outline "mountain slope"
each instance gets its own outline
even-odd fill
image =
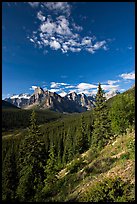
[[[64,181],[67,180],[66,189],[66,195],[65,202],[90,202],[96,200],[92,200],[93,194],[99,202],[101,195],[98,195],[96,187],[99,183],[103,183],[107,178],[110,183],[111,179],[113,182],[117,178],[121,179],[121,183],[125,183],[125,185],[131,186],[131,188],[128,195],[123,193],[123,197],[124,201],[130,200],[134,200],[135,176],[135,137],[135,133],[128,132],[122,136],[120,135],[114,139],[106,146],[104,148],[101,152],[96,153],[91,149],[81,155],[81,156],[67,164],[65,169],[63,169],[59,172],[58,177],[59,179]],[[62,201],[61,195],[62,197],[64,192],[64,187],[60,189],[60,193],[57,194],[53,200],[56,201]],[[70,183],[71,181],[71,177],[76,180],[76,185]],[[96,190],[94,193],[94,188]],[[103,188],[102,191],[103,193]]]
[[[2,100],[2,109],[18,109],[19,111],[19,108],[18,107],[14,105],[9,102]]]
[[[23,94],[19,95],[15,95],[9,98],[6,98],[5,101],[7,101],[21,108],[26,109],[31,109],[33,108],[41,110],[49,109],[60,112],[70,112],[68,113],[77,112],[83,112],[87,110],[87,109],[91,109],[93,106],[93,104],[89,101],[85,95],[82,95],[81,94],[79,104],[75,99],[71,100],[70,101],[68,97],[62,97],[56,93],[54,91],[54,93],[47,90],[48,91],[44,91],[41,87],[37,87],[34,92],[31,96]],[[88,104],[88,108],[87,106]]]
[[[93,96],[87,96],[83,93],[79,94],[77,94],[74,92],[72,92],[63,97],[62,97],[58,94],[54,92],[54,93],[47,90],[48,91],[44,91],[41,87],[37,87],[32,95],[26,94],[14,95],[11,97],[5,99],[5,101],[7,101],[17,106],[18,107],[25,109],[33,109],[33,108],[42,110],[49,109],[60,112],[66,112],[70,113],[75,112],[85,112],[86,110],[90,110],[94,107],[95,101],[95,97]],[[113,97],[113,96],[118,94],[118,92],[110,92],[106,94],[107,99]]]

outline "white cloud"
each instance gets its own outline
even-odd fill
[[[28,90],[35,90],[37,87],[38,86],[33,86]]]
[[[105,43],[106,45],[106,41],[105,40],[103,41],[97,42],[93,45],[93,49],[96,50],[100,49]]]
[[[80,90],[90,89],[97,88],[99,86],[87,83],[81,83],[77,85],[77,88]]]
[[[61,47],[60,43],[55,40],[50,42],[50,47],[56,50],[61,48]]]
[[[120,75],[119,76],[124,79],[126,80],[131,79],[129,80],[134,80],[135,78],[135,73],[133,72],[129,72],[131,73],[124,73]]]
[[[71,9],[71,7],[69,3],[65,2],[46,2],[42,4],[49,9],[49,10],[54,11],[57,13],[61,12],[66,14],[69,15],[70,15]]]
[[[34,43],[35,41],[31,38],[30,37],[30,41]]]
[[[70,48],[69,50],[73,52],[80,52],[81,50],[81,48],[77,48],[71,47]]]
[[[51,86],[49,87],[54,88],[58,88],[58,84],[54,82],[51,82]]]
[[[43,33],[51,34],[55,33],[56,25],[54,22],[50,22],[52,21],[48,18],[47,17],[47,21],[46,21],[40,25],[40,29],[42,32]]]
[[[45,21],[46,18],[45,17],[40,10],[37,14],[37,18],[42,21]]]
[[[109,80],[106,82],[110,85],[112,85],[120,81],[121,80]]]
[[[93,90],[88,94],[91,95],[96,95],[97,91],[97,89]]]
[[[28,3],[31,7],[35,8],[39,6],[40,2],[28,2]]]
[[[93,38],[89,37],[84,37],[82,40],[82,45],[92,45],[92,41],[90,40]]]
[[[56,92],[60,91],[60,89],[49,89],[50,92]]]
[[[79,91],[78,89],[77,93],[80,94],[84,93],[84,94],[88,96],[89,95],[91,95],[93,91],[89,90],[83,90]]]
[[[64,87],[67,89],[75,88],[75,86],[71,85]]]
[[[38,30],[33,32],[33,35],[29,38],[31,42],[35,42],[35,47],[37,44],[39,48],[44,48],[47,46],[54,50],[61,50],[63,54],[64,53],[71,52],[80,52],[84,50],[92,54],[94,54],[98,49],[108,50],[107,43],[105,40],[101,41],[97,41],[96,37],[94,35],[92,36],[83,36],[83,37],[78,33],[76,32],[81,32],[84,28],[78,25],[74,22],[73,18],[69,18],[64,15],[62,15],[64,10],[71,7],[70,6],[67,2],[46,2],[44,3],[40,3],[50,10],[58,10],[63,11],[61,15],[56,17],[53,19],[51,15],[49,15],[45,18],[44,14],[40,11],[37,14],[37,18],[40,19],[40,24]]]
[[[106,91],[111,90],[111,89],[115,90],[119,89],[119,85],[107,84],[109,85],[101,84],[102,89]]]
[[[66,86],[70,84],[65,83],[61,82],[63,83],[55,82],[51,82],[50,84],[52,85],[49,87],[54,88],[59,88],[61,86]]]
[[[92,49],[94,48],[86,48],[87,51],[93,54],[96,52]]]

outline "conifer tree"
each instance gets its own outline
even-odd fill
[[[107,108],[106,103],[105,104],[106,98],[104,96],[104,92],[101,87],[101,85],[99,82],[98,89],[96,96],[96,101],[94,111],[94,122],[93,126],[92,143],[93,145],[100,148],[104,146],[109,138],[111,134],[110,122],[108,118],[108,112]]]
[[[47,158],[45,149],[45,145],[42,139],[42,136],[38,127],[36,123],[36,119],[35,112],[33,109],[30,120],[30,126],[28,131],[28,135],[26,135],[22,142],[20,147],[19,158],[19,165],[18,169],[20,173],[20,178],[18,187],[17,192],[19,200],[24,201],[33,201],[34,196],[37,192],[38,186],[40,189],[40,186],[43,187],[45,174],[44,172],[44,168],[46,161]]]
[[[78,132],[77,139],[77,146],[76,144],[77,148],[78,153],[82,153],[88,149],[89,145],[87,131],[86,125],[84,120],[84,116],[82,114],[81,118],[81,122],[80,131]]]
[[[3,201],[7,201],[9,202],[16,201],[16,190],[18,183],[18,174],[17,170],[16,159],[14,149],[14,143],[12,140],[12,148],[8,150],[8,151],[4,160],[4,165],[2,167],[2,197]]]
[[[64,165],[65,164],[72,159],[73,155],[74,155],[73,148],[73,140],[70,129],[69,127],[64,143],[64,147],[63,160]]]
[[[49,184],[54,182],[55,178],[56,166],[55,151],[54,148],[55,148],[53,144],[51,144],[50,147],[49,153],[49,157],[47,161],[46,168],[45,166],[46,179],[44,181],[45,183],[49,185]]]

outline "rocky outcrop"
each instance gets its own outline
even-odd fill
[[[27,94],[13,95],[12,97],[4,99],[7,101],[20,108],[29,109],[33,108],[35,106],[39,109],[51,109],[55,111],[64,112],[71,112],[69,113],[76,112],[83,112],[87,110],[91,110],[94,106],[95,102],[95,97],[93,96],[86,96],[84,93],[78,94],[74,92],[72,92],[68,94],[64,97],[62,97],[58,94],[54,92],[54,93],[47,90],[45,92],[41,87],[37,87],[32,95]],[[117,92],[110,92],[112,93],[107,93],[107,99],[114,96],[115,95],[119,93]]]
[[[86,108],[87,110],[91,110],[94,105],[94,104],[93,100],[88,98],[84,93],[80,94],[75,94],[77,93],[73,92],[68,94],[64,97],[71,101],[74,101],[76,104],[81,106],[82,107]]]

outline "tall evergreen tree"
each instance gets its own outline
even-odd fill
[[[80,131],[78,132],[77,139],[77,149],[78,153],[82,153],[87,150],[89,146],[88,137],[86,125],[84,120],[84,116],[82,114],[81,118],[81,122]]]
[[[93,145],[100,148],[106,144],[111,134],[110,122],[108,118],[108,112],[107,108],[106,103],[105,104],[106,98],[104,96],[104,92],[101,87],[101,85],[99,82],[98,89],[96,96],[96,101],[94,111],[94,122],[93,126],[92,143]]]
[[[20,147],[19,158],[19,166],[20,178],[18,187],[17,192],[19,201],[33,201],[33,199],[36,193],[37,193],[37,188],[42,189],[44,182],[45,173],[44,172],[44,168],[46,161],[47,158],[45,149],[45,145],[42,139],[42,136],[38,127],[36,123],[36,119],[35,112],[33,109],[30,120],[30,126],[28,131],[28,135],[25,136]]]
[[[49,184],[54,182],[55,179],[56,165],[55,152],[55,148],[53,144],[51,144],[50,147],[49,153],[49,157],[47,161],[46,168],[45,166],[46,179],[44,181],[48,186]]]
[[[11,202],[16,201],[16,190],[18,183],[18,174],[17,170],[16,159],[14,149],[14,141],[12,141],[12,145],[11,149],[9,149],[4,160],[4,165],[2,167],[2,200],[5,201]]]
[[[67,132],[67,134],[64,142],[64,146],[63,159],[63,163],[65,164],[72,159],[73,155],[74,155],[73,148],[73,139],[71,134],[70,127]]]

